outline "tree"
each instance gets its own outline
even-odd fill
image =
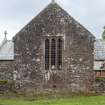
[[[104,27],[104,32],[102,34],[102,39],[105,40],[105,25]]]

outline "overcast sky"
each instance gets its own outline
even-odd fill
[[[4,35],[4,30],[7,30],[8,32],[8,39],[12,39],[13,36],[25,25],[34,17],[44,8],[52,1],[50,0],[0,0],[0,42],[3,39]],[[83,25],[92,33],[98,38],[101,38],[102,30],[103,32],[103,27],[105,24],[105,0],[56,0],[59,5],[63,8],[72,16]]]

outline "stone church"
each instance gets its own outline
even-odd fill
[[[92,84],[94,80],[94,73],[93,69],[94,53],[93,55],[94,49],[94,45],[95,37],[83,26],[72,17],[56,3],[53,0],[49,5],[34,18],[22,29],[14,36],[12,41],[9,41],[5,38],[0,48],[0,79],[3,80],[8,79],[6,80],[11,80],[15,81],[16,90],[17,89],[22,89],[24,90],[31,89],[39,91],[50,90],[68,91],[75,92],[87,92],[91,91],[92,87]]]

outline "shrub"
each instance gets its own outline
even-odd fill
[[[0,80],[0,85],[11,84],[15,81],[9,80]]]
[[[94,80],[97,82],[105,82],[105,77],[98,77]]]
[[[0,80],[0,85],[4,85],[8,83],[8,80]]]

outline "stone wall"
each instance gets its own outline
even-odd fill
[[[60,7],[56,4],[50,4],[38,15],[29,23],[13,38],[14,44],[15,59],[12,63],[12,66],[8,66],[11,68],[8,70],[13,72],[13,78],[16,84],[15,85],[17,89],[21,89],[25,90],[29,89],[40,90],[44,91],[45,90],[60,90],[76,92],[82,91],[83,92],[88,92],[91,90],[93,81],[94,81],[93,64],[93,56],[94,42],[94,38],[92,34],[88,31],[80,24],[76,21],[70,16]],[[49,70],[49,71],[45,70],[44,65],[45,64],[44,59],[44,45],[46,37],[48,38],[52,38],[53,37],[57,39],[59,36],[62,37],[63,41],[63,69],[61,70],[55,70],[53,71]]]
[[[13,80],[13,69],[14,71],[13,66],[13,62],[15,61],[0,61],[0,80]]]

